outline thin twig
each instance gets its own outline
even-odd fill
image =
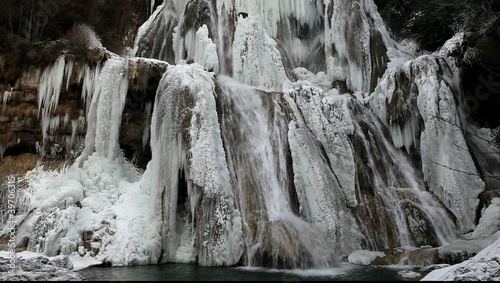
[[[436,118],[452,125],[455,126],[464,132],[473,136],[477,137],[477,138],[492,144],[496,146],[498,146],[498,143],[495,142],[484,138],[467,130],[453,122],[447,120],[441,117],[430,115],[431,117]]]
[[[487,178],[491,178],[500,180],[500,176],[491,175],[487,175],[481,176],[481,175],[477,173],[473,173],[469,172],[454,168],[450,167],[449,166],[438,163],[431,160],[430,161],[430,162],[435,164],[446,168],[451,170],[466,174],[468,175],[482,177]]]

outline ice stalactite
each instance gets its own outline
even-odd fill
[[[153,13],[154,12],[154,8],[156,0],[150,0],[150,13]]]
[[[41,76],[41,82],[38,91],[38,112],[41,117],[43,140],[44,142],[47,137],[47,131],[50,125],[52,117],[51,118],[52,113],[58,105],[59,99],[63,84],[64,74],[67,73],[66,66],[74,66],[71,64],[66,65],[65,57],[61,55],[53,65],[46,68]]]
[[[377,84],[377,80],[381,78],[388,65],[397,65],[415,56],[415,52],[409,48],[393,40],[389,34],[382,19],[379,14],[376,6],[372,0],[352,1],[335,1],[326,0],[325,5],[325,46],[327,66],[327,73],[332,81],[345,81],[348,89],[367,95],[371,93]],[[350,36],[355,33],[358,36]]]
[[[62,123],[64,127],[68,124],[67,117],[54,116],[56,109],[58,106],[61,93],[68,92],[70,84],[82,84],[82,90],[81,96],[86,109],[83,115],[87,115],[91,100],[100,71],[101,66],[100,62],[94,65],[90,64],[79,64],[75,62],[69,57],[63,55],[58,58],[55,63],[46,67],[43,71],[39,70],[36,71],[34,77],[40,80],[40,84],[38,88],[38,111],[40,118],[42,131],[41,154],[45,154],[54,149],[45,148],[46,143],[57,131]],[[74,149],[75,136],[67,145],[67,150]],[[80,126],[78,134],[84,129]]]
[[[92,99],[92,95],[93,95],[96,87],[102,66],[103,65],[99,64],[92,66],[86,64],[80,70],[78,74],[78,81],[82,83],[82,91],[81,96],[82,100],[85,105],[85,115],[88,115]]]
[[[13,89],[11,86],[10,90],[6,90],[3,95],[2,102],[3,108],[4,106],[3,110],[4,109],[6,105],[9,101],[11,97]]]
[[[370,100],[370,104],[372,108],[372,112],[376,114],[390,131],[393,144],[398,148],[403,148],[409,153],[418,146],[420,135],[420,124],[422,119],[418,111],[416,102],[418,95],[418,90],[415,83],[412,81],[411,74],[406,71],[408,70],[397,66],[397,68],[389,69],[386,74],[380,81],[375,91],[375,95]]]
[[[180,60],[184,60],[200,64],[205,70],[217,72],[219,71],[219,59],[217,53],[217,47],[209,36],[208,28],[205,24],[196,31],[193,29],[188,30],[183,36],[176,36],[176,40],[174,41],[176,53],[176,62],[180,62]],[[185,54],[186,56],[181,55],[179,54]]]
[[[323,2],[320,0],[295,0],[275,1],[257,0],[253,1],[233,0],[217,0],[218,10],[221,10],[222,5],[225,5],[226,9],[235,9],[238,13],[242,12],[247,14],[251,17],[256,16],[261,18],[263,27],[267,32],[271,38],[277,38],[278,34],[279,21],[287,21],[289,16],[293,16],[297,21],[299,25],[306,25],[310,27],[318,26],[321,19]]]
[[[326,35],[325,41],[328,48],[333,45],[334,50],[327,50],[328,54],[328,73],[332,80],[346,80],[347,87],[354,91],[369,92],[369,79],[371,74],[370,53],[370,27],[369,20],[358,1],[342,1],[333,3],[329,1],[327,3],[327,14],[330,10],[334,10],[326,19],[326,27],[325,31]],[[349,36],[355,32],[358,36]]]
[[[88,119],[87,132],[84,151],[77,161],[81,165],[87,158],[87,157],[95,152],[99,155],[113,160],[120,156],[118,140],[122,114],[128,89],[128,59],[108,59],[100,73],[89,108]]]
[[[57,60],[53,65],[45,69],[41,76],[41,82],[39,87],[38,96],[38,103],[39,115],[41,112],[43,117],[49,114],[54,110],[57,105],[59,101],[59,97],[62,87],[66,64],[64,56],[60,56]]]
[[[223,266],[237,264],[243,251],[241,217],[235,205],[222,143],[215,104],[213,79],[211,75],[198,68],[190,66],[170,66],[160,83],[154,107],[151,128],[151,140],[152,158],[141,181],[145,191],[155,199],[154,207],[162,224],[163,262],[191,262],[195,260],[201,265]]]

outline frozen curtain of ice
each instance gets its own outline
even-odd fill
[[[74,127],[88,126],[82,152],[72,166],[60,172],[45,171],[40,167],[24,176],[27,186],[17,221],[20,241],[29,238],[28,249],[49,255],[68,254],[84,249],[98,259],[120,265],[180,262],[222,266],[246,264],[296,268],[329,266],[336,262],[336,255],[346,255],[357,249],[379,249],[409,245],[443,245],[474,229],[478,195],[485,189],[462,132],[455,129],[462,121],[454,97],[459,94],[459,74],[446,50],[460,43],[460,38],[453,38],[440,52],[421,56],[391,39],[372,0],[349,1],[293,0],[269,1],[207,0],[165,0],[139,29],[132,55],[166,61],[169,65],[160,82],[152,110],[150,129],[152,158],[143,173],[122,157],[119,141],[119,132],[128,86],[129,58],[113,57],[97,67],[75,66],[63,57],[40,73],[39,110],[44,133],[57,130],[58,122],[65,117],[52,117],[66,80],[76,67],[86,107],[81,120],[74,120]],[[495,217],[485,217],[479,226],[485,235],[494,233]],[[419,155],[422,164],[413,164],[412,154]]]

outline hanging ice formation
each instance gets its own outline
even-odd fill
[[[478,194],[486,188],[479,176],[465,137],[452,127],[464,122],[454,100],[459,82],[447,50],[461,42],[455,38],[435,54],[419,56],[390,38],[372,0],[349,1],[309,0],[251,1],[165,0],[138,30],[133,56],[149,58],[151,64],[169,63],[157,88],[147,128],[141,142],[149,142],[152,157],[143,173],[136,171],[120,152],[120,127],[127,94],[130,58],[110,58],[100,68],[78,67],[78,81],[83,80],[84,115],[71,123],[75,129],[87,125],[85,145],[74,166],[62,173],[31,171],[24,209],[18,217],[19,241],[29,241],[28,249],[54,254],[85,250],[97,258],[118,265],[178,262],[215,266],[248,265],[294,268],[322,268],[335,265],[338,257],[359,249],[377,250],[402,246],[443,245],[474,228]],[[62,113],[55,117],[59,95],[76,66],[62,57],[42,72],[39,96],[39,109],[45,136],[57,130],[59,121],[70,122]],[[460,172],[469,172],[466,179]]]
[[[54,155],[54,153],[45,148],[46,141],[52,139],[54,132],[57,132],[61,124],[65,127],[69,126],[69,117],[68,112],[56,114],[61,92],[68,91],[70,83],[75,81],[82,84],[82,91],[81,98],[87,108],[82,110],[79,116],[71,119],[71,135],[62,140],[57,141],[60,147],[65,147],[67,152],[72,152],[71,158],[79,155],[83,141],[79,139],[77,134],[83,132],[85,125],[85,117],[87,117],[88,109],[90,105],[89,101],[94,90],[95,83],[98,77],[100,70],[100,64],[95,65],[76,63],[70,57],[60,56],[53,65],[48,67],[42,72],[39,69],[32,74],[40,83],[38,90],[38,114],[42,127],[42,138],[40,152],[43,155]]]

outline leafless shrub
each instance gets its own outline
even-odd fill
[[[455,0],[448,3],[447,5],[454,5],[456,12],[453,16],[454,21],[451,27],[457,32],[465,31],[466,32],[471,32],[480,37],[489,36],[500,36],[500,5],[498,0]]]
[[[480,50],[474,47],[470,47],[465,50],[463,57],[463,62],[468,65],[472,65],[477,59],[478,54],[479,56]]]
[[[90,51],[97,49],[104,49],[100,39],[91,27],[86,24],[76,24],[73,28],[68,31],[63,37],[67,44],[69,51],[75,54],[85,54]]]

